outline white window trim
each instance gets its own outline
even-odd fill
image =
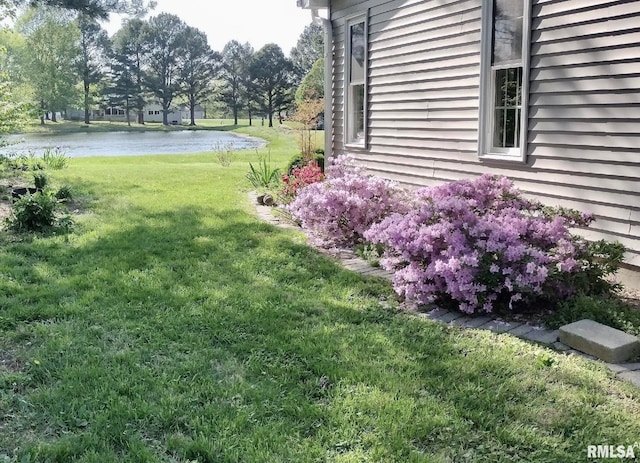
[[[492,56],[493,24],[493,0],[483,2],[482,19],[482,33],[480,81],[479,110],[478,152],[480,160],[494,160],[526,163],[527,152],[530,64],[531,18],[531,0],[524,0],[522,47],[522,81],[521,114],[519,141],[519,146],[512,148],[492,148],[493,122],[494,118],[493,111],[495,87],[491,60]]]
[[[368,106],[367,102],[368,96],[368,50],[369,46],[368,31],[368,10],[367,12],[349,16],[345,18],[345,45],[343,91],[343,105],[344,143],[345,147],[363,149],[367,149],[368,127]],[[351,61],[350,57],[351,47],[351,37],[350,26],[354,24],[364,22],[365,49],[364,64],[364,90],[363,115],[364,135],[362,140],[350,140],[351,128],[354,123],[351,108],[350,74]]]

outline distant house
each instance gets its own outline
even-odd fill
[[[188,105],[184,105],[179,107],[180,112],[183,120],[190,121],[191,115],[190,109]],[[204,109],[200,104],[196,104],[194,110],[194,119],[205,119],[205,113]]]
[[[91,120],[102,121],[127,122],[126,111],[120,107],[114,106],[91,111]],[[144,108],[144,120],[147,122],[162,122],[162,105],[155,103],[149,103]],[[181,125],[183,120],[181,111],[177,108],[172,108],[168,115],[168,123],[174,125]],[[78,109],[68,109],[66,113],[69,120],[84,120],[84,110]],[[137,111],[131,108],[129,116],[131,122],[137,121]]]
[[[145,106],[144,111],[144,120],[148,122],[163,122],[163,118],[162,107],[159,103],[150,103]],[[172,125],[178,125],[182,124],[182,116],[181,112],[177,107],[173,107],[167,116],[167,122]]]
[[[640,1],[580,0],[553,1],[543,0],[297,0],[298,6],[310,9],[316,22],[324,22],[327,48],[325,59],[327,107],[326,113],[327,151],[335,155],[350,153],[373,174],[416,186],[432,185],[463,178],[472,178],[487,172],[509,176],[521,190],[548,203],[593,212],[598,218],[586,236],[620,241],[627,247],[626,262],[631,270],[640,270],[640,62]],[[640,274],[628,273],[634,286],[640,286]]]

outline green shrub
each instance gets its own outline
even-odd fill
[[[48,181],[48,177],[45,172],[41,171],[37,171],[33,173],[34,184],[35,188],[42,190],[47,187]]]
[[[63,185],[56,191],[55,195],[56,199],[57,199],[63,202],[72,201],[73,199],[73,193],[71,189],[68,185]]]
[[[279,183],[280,179],[280,169],[271,166],[270,155],[259,155],[258,162],[256,166],[249,162],[250,171],[245,175],[253,187],[257,190],[262,191],[273,187]]]
[[[621,330],[636,336],[640,336],[640,309],[632,307],[625,303],[615,296],[590,296],[580,295],[560,304],[557,310],[545,320],[546,325],[553,329],[583,319],[589,319]]]
[[[291,158],[287,165],[286,169],[288,175],[292,175],[293,169],[302,167],[310,161],[316,161],[316,162],[324,174],[324,149],[315,149],[312,160],[305,160],[303,155],[301,153],[297,154]]]
[[[65,152],[59,146],[54,148],[48,148],[44,151],[43,156],[43,161],[49,168],[57,170],[62,169],[67,166],[68,158]]]
[[[13,205],[11,215],[5,221],[7,228],[16,232],[39,232],[60,230],[63,231],[69,231],[72,225],[72,220],[69,215],[58,218],[61,211],[59,202],[54,195],[48,192],[39,192],[34,194],[28,194],[16,200]]]

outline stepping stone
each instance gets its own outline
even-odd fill
[[[628,363],[616,364],[606,363],[606,365],[609,369],[615,373],[628,372],[640,370],[640,363]]]
[[[629,381],[633,384],[638,387],[640,387],[640,371],[626,371],[628,372],[623,372],[618,374],[618,377]]]
[[[553,348],[558,351],[561,352],[569,351],[570,347],[558,341],[553,343]]]
[[[500,320],[493,320],[481,328],[497,333],[504,333],[514,329],[523,323],[517,322],[508,322]]]
[[[462,316],[462,317],[451,320],[448,324],[451,326],[461,326],[461,327],[465,326],[465,324],[471,320],[471,318],[467,316]]]
[[[452,311],[448,313],[434,319],[443,323],[449,323],[455,320],[463,317],[463,314],[455,311]]]
[[[479,328],[485,325],[493,320],[491,317],[485,316],[480,316],[472,318],[466,323],[463,326],[467,328]]]
[[[525,339],[535,342],[546,344],[551,344],[557,341],[559,334],[558,330],[535,329],[521,336]]]
[[[560,341],[565,344],[575,349],[594,356],[609,363],[622,363],[640,353],[640,340],[636,337],[628,334],[624,332],[591,320],[585,319],[564,326],[560,328]]]
[[[508,331],[508,333],[514,336],[522,338],[523,336],[532,331],[535,329],[534,326],[526,324],[522,325],[514,328]]]

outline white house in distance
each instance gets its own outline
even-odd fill
[[[144,106],[144,120],[147,122],[163,122],[162,104],[157,103],[150,103]],[[177,108],[173,107],[167,116],[167,120],[169,124],[174,125],[178,125],[182,124],[182,116],[181,111]]]
[[[191,115],[190,109],[188,105],[183,105],[178,108],[181,114],[183,120],[190,121]],[[205,119],[205,113],[204,109],[200,104],[196,104],[194,108],[194,119]]]
[[[324,24],[326,36],[326,151],[335,155],[350,153],[374,175],[397,180],[407,185],[424,186],[491,173],[509,176],[521,190],[547,203],[593,212],[597,219],[585,236],[617,240],[626,246],[624,281],[631,286],[640,286],[640,84],[640,1],[612,0],[296,0],[299,7],[310,9],[315,21]]]
[[[113,106],[98,110],[92,110],[90,120],[102,121],[127,122],[125,110],[120,107]],[[145,122],[162,122],[162,106],[157,103],[150,103],[144,106],[144,118]],[[183,120],[182,113],[178,108],[172,108],[168,115],[168,123],[174,125],[181,125]],[[84,110],[76,109],[67,109],[67,118],[74,120],[82,120],[84,117]],[[134,123],[137,119],[137,111],[132,109],[128,118]]]

